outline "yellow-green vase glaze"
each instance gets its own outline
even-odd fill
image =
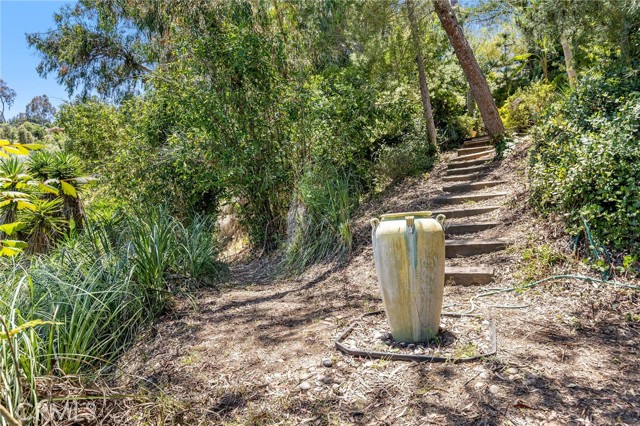
[[[411,212],[383,215],[380,220],[376,219],[371,220],[374,256],[378,282],[382,295],[383,302],[394,340],[406,342],[424,342],[438,334],[443,298],[445,263],[445,239],[443,227],[444,216],[440,215],[437,219],[430,218],[431,212]]]

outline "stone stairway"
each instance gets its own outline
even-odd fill
[[[447,165],[447,171],[443,181],[452,184],[443,186],[443,191],[453,195],[441,196],[430,200],[431,204],[439,206],[432,215],[442,214],[455,221],[445,226],[446,244],[445,255],[447,259],[462,257],[470,258],[469,265],[461,266],[446,265],[445,282],[460,285],[482,285],[490,283],[493,279],[494,273],[492,266],[473,265],[473,257],[484,254],[502,250],[508,245],[508,241],[502,239],[464,238],[466,234],[476,234],[498,226],[500,222],[493,220],[476,220],[476,216],[486,215],[501,208],[499,204],[500,199],[508,194],[502,191],[475,193],[508,183],[503,180],[484,179],[490,170],[490,163],[495,155],[495,149],[487,136],[472,139],[465,142],[462,148],[458,150],[457,157]],[[490,200],[491,205],[475,205],[475,203]]]

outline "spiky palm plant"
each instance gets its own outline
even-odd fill
[[[26,163],[28,169],[31,175],[36,179],[42,181],[47,181],[50,177],[50,172],[53,165],[54,159],[54,154],[49,151],[40,150],[32,152],[28,159]]]
[[[78,157],[72,154],[63,152],[53,154],[44,153],[32,157],[31,167],[33,167],[38,176],[47,176],[44,185],[43,190],[54,188],[59,189],[59,194],[63,199],[62,210],[63,215],[69,222],[73,221],[76,229],[82,229],[86,218],[83,204],[78,194],[86,184],[94,179],[88,176],[83,176],[81,162]]]
[[[8,224],[16,221],[18,211],[35,208],[29,195],[25,190],[29,187],[38,185],[26,171],[24,164],[21,160],[15,157],[0,160],[0,184],[3,188],[0,192],[0,209],[2,209],[2,215],[0,219],[1,224]]]
[[[0,139],[0,257],[11,257],[21,252],[27,246],[23,241],[4,239],[8,236],[15,234],[23,228],[24,224],[16,221],[18,210],[29,210],[34,208],[30,194],[25,192],[27,188],[38,184],[26,172],[23,161],[18,158],[30,155],[31,151],[43,148],[42,144],[28,144],[12,143],[8,140]]]
[[[66,220],[62,217],[61,212],[63,201],[60,197],[52,200],[34,200],[35,209],[26,211],[23,216],[23,220],[26,225],[26,229],[29,230],[27,235],[28,251],[32,253],[42,253],[47,251],[52,248],[57,239],[62,235],[66,226]]]

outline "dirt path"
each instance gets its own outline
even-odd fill
[[[429,199],[441,195],[445,165],[440,163],[429,177],[408,181],[369,203],[356,223],[356,251],[346,265],[318,265],[296,279],[271,279],[269,259],[233,265],[231,286],[219,292],[202,291],[193,298],[178,300],[171,313],[161,320],[122,361],[124,384],[153,394],[153,403],[131,404],[131,424],[146,418],[146,424],[223,425],[348,425],[589,425],[640,424],[640,374],[637,369],[640,343],[640,298],[634,292],[575,281],[559,281],[523,293],[511,292],[478,301],[477,314],[496,319],[498,328],[498,354],[486,360],[463,364],[423,364],[353,359],[334,351],[333,337],[362,313],[381,309],[370,245],[369,218],[384,212],[424,209],[430,205]],[[473,257],[474,262],[495,266],[495,281],[487,286],[446,286],[444,303],[452,310],[465,310],[472,296],[489,288],[510,286],[538,276],[567,271],[585,273],[586,268],[571,258],[558,224],[534,219],[526,208],[525,141],[490,173],[508,181],[503,187],[510,195],[498,201],[505,207],[480,219],[497,218],[503,225],[477,234],[477,238],[508,238],[515,244],[507,250]],[[531,305],[520,309],[498,309],[495,305]],[[451,264],[464,264],[469,260],[455,259]]]

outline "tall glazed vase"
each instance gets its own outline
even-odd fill
[[[440,215],[435,219],[431,218],[431,212],[411,212],[382,215],[380,220],[372,219],[372,234],[376,273],[387,317],[394,340],[406,342],[425,342],[438,334],[443,298],[445,262],[445,239],[443,227],[444,216]]]

